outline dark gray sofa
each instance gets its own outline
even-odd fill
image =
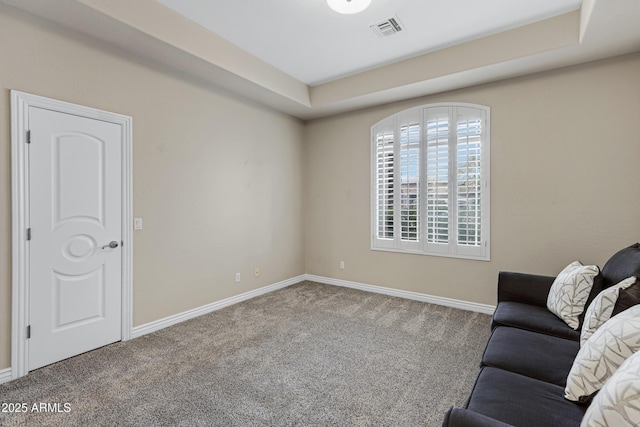
[[[579,349],[580,328],[573,330],[546,308],[546,302],[554,277],[509,272],[500,272],[498,279],[498,303],[492,320],[492,332],[481,361],[481,369],[465,408],[451,408],[445,415],[443,426],[513,426],[532,427],[549,426],[560,427],[579,426],[588,406],[563,399],[567,376]],[[640,244],[637,243],[618,252],[609,259],[596,279],[587,304],[602,290],[632,276],[640,277]],[[614,315],[638,301],[621,293]]]

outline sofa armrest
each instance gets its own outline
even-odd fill
[[[498,278],[498,303],[505,301],[510,301],[524,303],[541,306],[545,306],[550,289],[555,277],[505,271],[500,271]]]
[[[466,409],[451,407],[446,413],[442,426],[445,427],[513,427],[513,426],[475,412]]]

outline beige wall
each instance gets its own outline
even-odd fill
[[[134,132],[134,216],[144,218],[144,230],[134,232],[134,325],[139,325],[299,275],[304,273],[303,189],[304,185],[304,124],[296,119],[209,89],[172,72],[162,71],[107,47],[88,41],[0,4],[0,51],[3,57],[0,76],[0,369],[10,366],[11,270],[10,88],[133,116]],[[234,272],[242,272],[242,283],[234,283]],[[261,269],[260,278],[254,278],[252,269],[257,266]]]
[[[640,135],[636,128],[640,115],[640,54],[627,56],[601,62],[383,106],[304,123],[284,115],[200,85],[176,72],[162,70],[98,43],[91,42],[0,4],[0,51],[4,56],[0,74],[0,225],[0,369],[10,366],[11,277],[10,88],[125,114],[134,117],[134,216],[144,217],[144,230],[134,233],[134,325],[139,325],[305,273],[490,304],[495,303],[495,277],[502,268],[553,275],[573,259],[602,264],[618,248],[640,240],[640,205],[638,198]],[[370,202],[369,127],[377,121],[410,106],[442,101],[457,101],[489,105],[492,110],[492,262],[484,262],[370,251]],[[234,272],[242,272],[242,283],[233,284]],[[255,266],[261,267],[261,277],[252,277]],[[346,270],[338,269],[340,259],[346,261]]]
[[[585,65],[412,100],[308,122],[306,129],[306,273],[487,304],[495,304],[496,278],[499,270],[512,270],[554,275],[574,259],[601,265],[618,249],[640,240],[640,200],[638,195],[640,147],[640,55],[636,54]],[[491,106],[491,237],[492,253],[490,262],[370,251],[370,127],[378,121],[403,109],[433,102],[467,102]],[[346,262],[345,270],[338,269],[340,259]]]

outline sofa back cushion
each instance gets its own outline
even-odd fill
[[[640,304],[640,282],[636,282],[635,284],[630,287],[626,289],[622,289],[619,291],[619,295],[613,310],[612,317],[627,309],[633,306]]]
[[[636,243],[615,253],[606,263],[602,269],[603,287],[607,288],[616,284],[627,278],[633,276],[640,277],[640,243]]]

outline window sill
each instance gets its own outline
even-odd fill
[[[451,258],[490,262],[491,261],[489,252],[486,256],[477,256],[462,254],[438,253],[412,250],[389,248],[383,248],[371,246],[371,251],[392,252],[413,255],[417,255],[437,257]]]

